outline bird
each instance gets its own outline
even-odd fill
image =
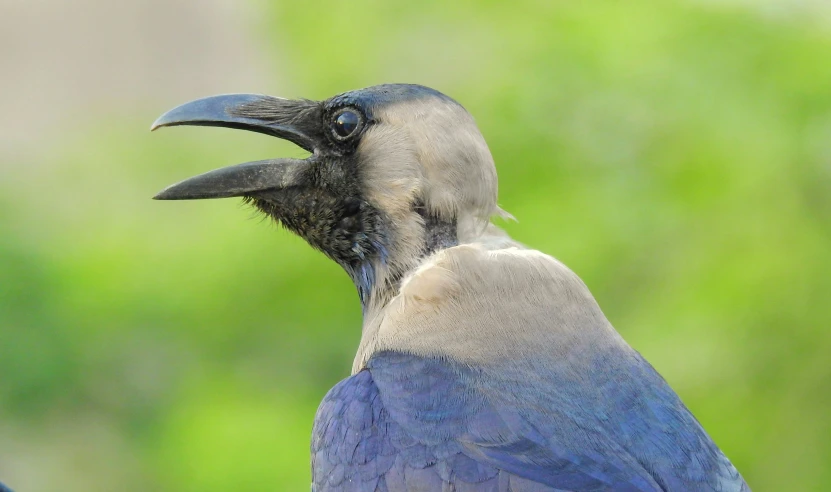
[[[257,94],[226,94],[190,101],[159,116],[150,129],[182,125],[219,126],[259,132],[292,142],[309,153],[307,158],[278,158],[233,165],[195,176],[161,190],[154,199],[174,200],[240,197],[343,267],[356,287],[363,314],[361,334],[350,376],[336,384],[324,397],[315,416],[311,441],[312,491],[338,491],[750,491],[746,481],[663,378],[610,324],[584,282],[560,260],[517,242],[493,223],[495,218],[511,216],[497,205],[498,188],[495,161],[472,115],[454,99],[434,89],[414,84],[382,84],[339,94],[325,100],[289,99]]]

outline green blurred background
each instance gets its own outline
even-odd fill
[[[663,374],[756,490],[831,490],[831,9],[826,1],[573,1],[351,2],[99,0],[25,2],[4,0],[0,4],[0,373],[0,478],[19,491],[90,491],[309,490],[309,442],[314,409],[329,387],[348,375],[360,331],[360,307],[352,284],[336,265],[234,200],[168,203],[149,200],[162,187],[191,175],[228,164],[304,152],[266,136],[209,128],[181,128],[148,134],[149,124],[162,112],[187,100],[222,92],[256,92],[321,99],[343,91],[389,81],[430,85],[456,98],[475,116],[492,149],[500,175],[500,204],[520,221],[503,225],[513,236],[562,260],[584,278],[617,330]]]

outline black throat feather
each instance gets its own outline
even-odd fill
[[[362,305],[365,311],[374,291],[380,291],[386,298],[396,295],[404,272],[399,272],[392,268],[386,276],[382,288],[376,290],[376,270],[380,267],[390,267],[389,256],[394,235],[394,231],[385,216],[368,203],[358,198],[341,198],[318,188],[306,187],[294,187],[262,192],[245,197],[244,201],[298,235],[338,264],[346,271],[356,286]],[[426,233],[421,255],[425,257],[439,250],[454,246],[458,243],[455,222],[445,222],[428,213],[423,205],[417,203],[413,208],[423,218]]]

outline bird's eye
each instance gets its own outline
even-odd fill
[[[351,110],[344,110],[337,115],[333,121],[332,128],[334,133],[338,139],[345,139],[347,138],[356,132],[361,123],[361,117],[355,112]]]

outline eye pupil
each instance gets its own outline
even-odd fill
[[[359,116],[354,111],[344,111],[338,115],[334,122],[333,128],[335,133],[342,138],[348,137],[350,135],[355,132],[360,122]]]

